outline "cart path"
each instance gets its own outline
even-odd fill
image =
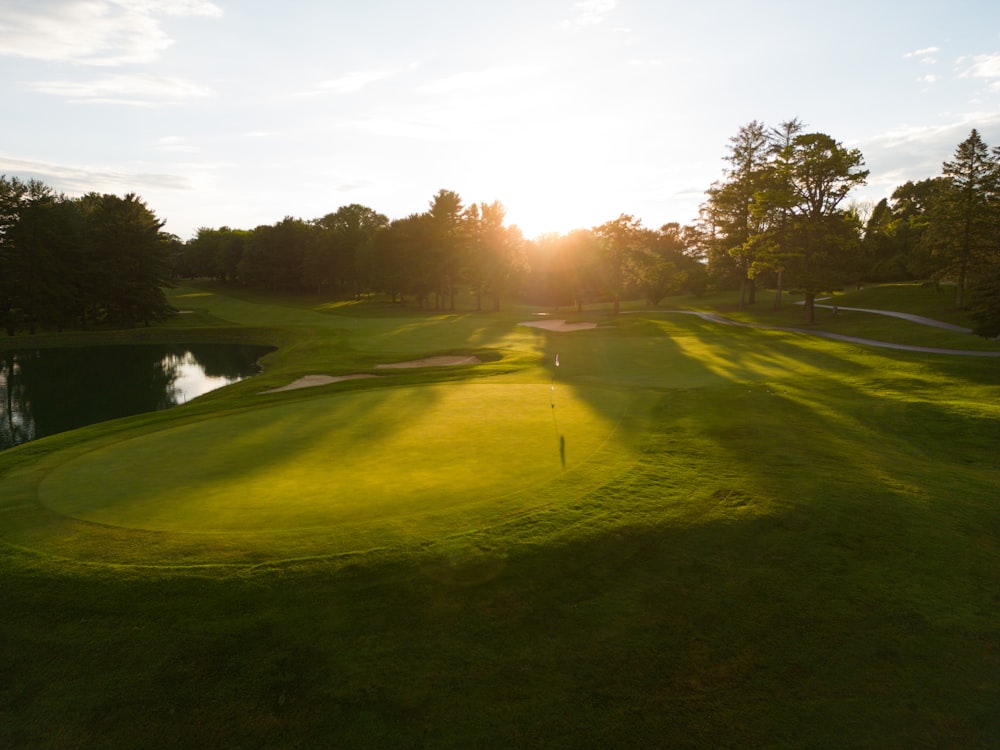
[[[829,309],[835,309],[839,311],[851,311],[869,313],[889,316],[903,319],[925,325],[944,329],[955,332],[966,333],[973,333],[970,328],[933,319],[922,316],[907,313],[877,309],[872,309],[849,307],[825,304],[817,304],[814,306]]]
[[[706,320],[722,324],[744,327],[765,329],[816,336],[839,341],[884,348],[935,354],[989,357],[1000,357],[1000,351],[959,350],[892,343],[828,332],[806,330],[799,328],[776,326],[738,321],[713,313],[685,310],[673,310],[671,311],[657,311],[672,314],[687,314],[694,315]],[[928,325],[955,331],[971,333],[970,329],[919,316],[889,311],[841,307],[837,309],[889,315]]]

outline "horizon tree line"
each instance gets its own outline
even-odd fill
[[[771,128],[756,120],[741,127],[728,144],[722,177],[708,188],[696,222],[649,229],[628,213],[594,227],[529,239],[507,221],[502,202],[465,204],[457,192],[441,189],[425,211],[394,220],[366,206],[352,203],[313,221],[290,217],[252,230],[202,227],[187,243],[162,231],[163,222],[134,194],[67,197],[34,180],[0,177],[0,317],[7,332],[101,324],[149,324],[171,314],[162,288],[178,278],[211,278],[223,283],[281,292],[343,298],[385,293],[394,303],[410,299],[420,307],[454,312],[459,294],[467,294],[477,310],[500,311],[503,300],[514,298],[557,307],[604,301],[617,313],[623,300],[640,299],[654,307],[670,294],[740,289],[740,307],[756,304],[759,289],[773,289],[775,308],[790,291],[804,296],[807,322],[814,323],[816,295],[867,281],[931,280],[955,282],[957,307],[967,307],[978,334],[1000,335],[1000,148],[989,148],[974,129],[936,177],[905,184],[870,208],[847,199],[869,176],[861,153],[793,119]]]

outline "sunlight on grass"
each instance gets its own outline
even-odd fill
[[[1000,632],[996,621],[1000,476],[1000,361],[884,350],[655,312],[602,317],[596,330],[562,334],[524,329],[521,315],[402,315],[358,305],[348,314],[222,289],[199,304],[205,319],[249,322],[200,332],[278,345],[262,375],[171,411],[116,420],[30,443],[0,454],[0,562],[7,610],[0,624],[8,712],[0,726],[22,740],[54,727],[66,747],[221,744],[329,746],[419,745],[444,735],[453,747],[580,746],[690,747],[992,747],[1000,731]],[[394,371],[391,376],[264,396],[259,392],[309,373],[346,374],[387,362],[458,352],[484,355],[480,366]]]
[[[624,395],[607,389],[585,394],[562,388],[555,408],[551,407],[549,386],[489,384],[383,389],[256,410],[206,423],[165,430],[84,455],[51,473],[38,491],[45,506],[70,516],[110,525],[152,530],[268,532],[426,514],[447,515],[453,507],[485,505],[492,514],[503,497],[557,477],[582,463],[602,445],[616,424],[590,406],[598,398],[612,414],[624,408]],[[128,473],[127,466],[146,466],[142,472]],[[105,478],[111,474],[121,478],[109,486]]]

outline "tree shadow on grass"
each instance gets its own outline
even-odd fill
[[[8,609],[0,630],[8,646],[0,658],[7,679],[6,705],[17,707],[0,731],[8,746],[40,746],[56,735],[67,744],[154,745],[191,746],[215,731],[223,741],[272,746],[363,745],[481,747],[547,746],[802,747],[951,745],[985,748],[999,727],[993,710],[1000,631],[990,613],[992,591],[966,580],[968,570],[994,562],[996,550],[980,549],[957,570],[948,564],[948,549],[934,549],[926,567],[913,554],[912,524],[930,528],[938,518],[927,510],[896,513],[879,533],[836,543],[843,530],[843,497],[812,507],[734,520],[724,508],[707,514],[691,503],[682,518],[615,519],[614,511],[636,502],[634,491],[658,476],[654,466],[592,497],[548,536],[538,534],[538,519],[524,519],[502,537],[469,539],[473,554],[452,540],[393,560],[264,569],[243,577],[74,575],[45,577],[17,568],[8,579]],[[609,508],[607,493],[632,496]],[[93,644],[113,644],[114,659]]]

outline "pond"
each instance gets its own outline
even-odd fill
[[[24,350],[0,352],[0,450],[32,440],[105,420],[170,408],[210,391],[246,378],[260,371],[258,359],[273,348],[247,345],[183,344],[179,345],[133,345]]]

